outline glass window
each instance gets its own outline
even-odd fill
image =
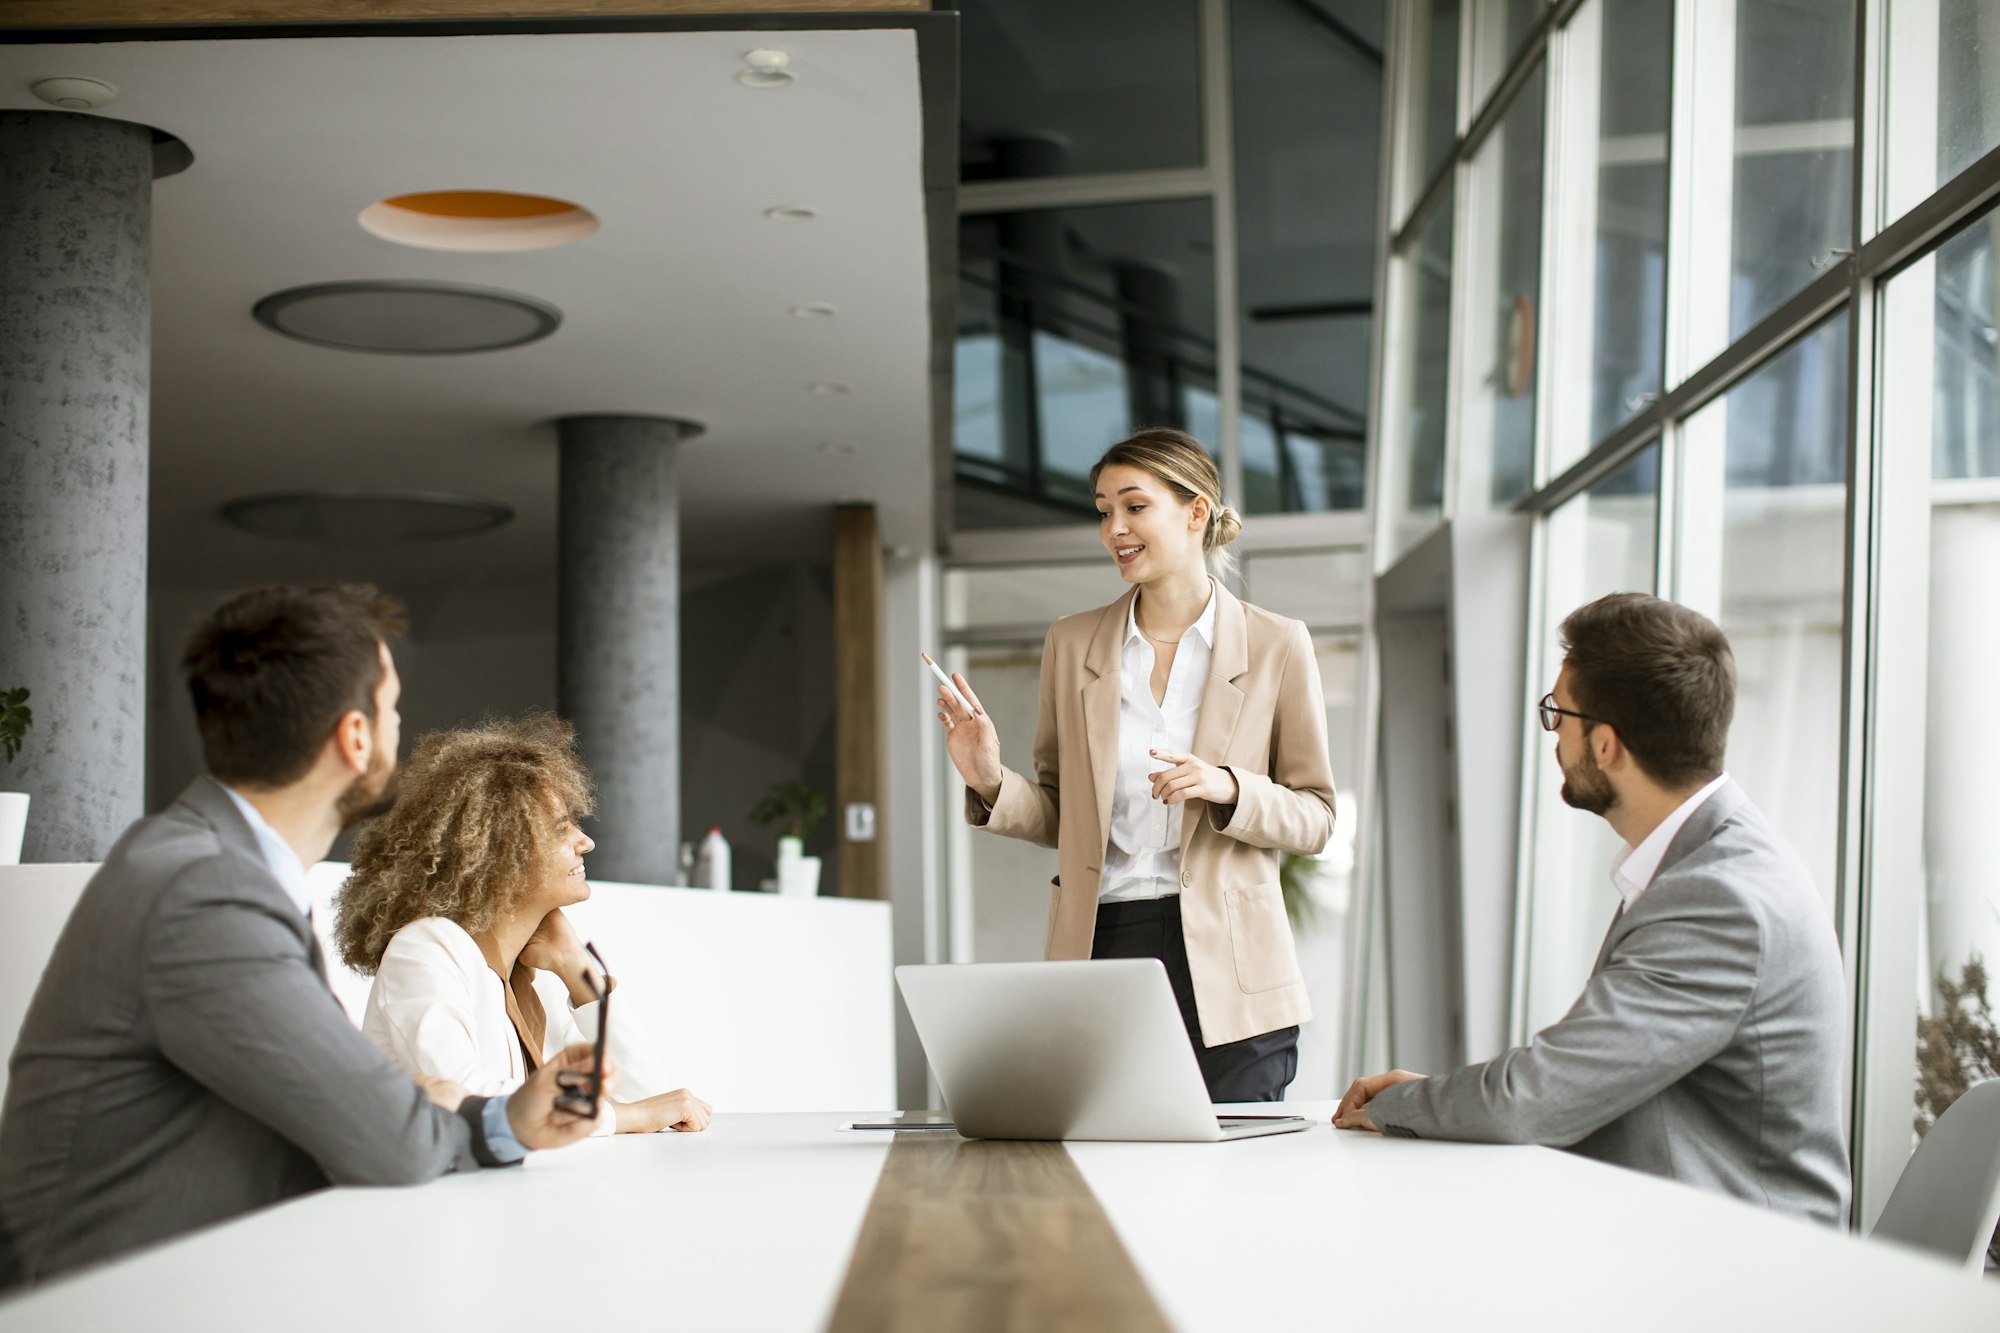
[[[1417,63],[1408,106],[1409,122],[1404,140],[1407,177],[1403,207],[1414,206],[1426,183],[1447,160],[1458,135],[1456,119],[1461,17],[1460,0],[1416,0],[1407,7],[1410,47]]]
[[[1467,332],[1459,496],[1467,509],[1503,507],[1528,492],[1531,481],[1536,414],[1536,361],[1539,344],[1545,102],[1545,71],[1540,67],[1522,87],[1497,129],[1483,144],[1472,162],[1473,219],[1465,247],[1473,301]]]
[[[967,180],[1019,179],[1102,172],[1196,167],[1203,161],[1198,6],[1192,0],[966,0],[960,6],[961,178]]]
[[[1645,407],[1661,388],[1665,292],[1667,157],[1670,110],[1669,60],[1672,43],[1672,5],[1658,0],[1602,0],[1594,230],[1595,280],[1591,307],[1592,389],[1589,441],[1598,441]],[[1554,461],[1558,469],[1574,459],[1561,456]]]
[[[1301,5],[1289,0],[1236,0],[1229,6],[1235,107],[1236,197],[1241,311],[1244,512],[1315,510],[1361,507],[1376,235],[1376,184],[1383,63],[1379,4]]]
[[[1244,561],[1245,593],[1256,605],[1319,629],[1356,627],[1362,624],[1370,567],[1365,551],[1352,549],[1294,553],[1250,554]]]
[[[1705,362],[1793,296],[1853,245],[1851,180],[1854,115],[1854,0],[1737,0],[1737,4],[1695,7],[1694,139],[1691,156],[1689,356],[1686,371]]]
[[[957,527],[975,529],[1066,522],[1092,515],[1087,473],[1104,449],[1140,424],[1167,424],[1211,431],[1198,437],[1214,448],[1214,284],[1211,206],[1205,199],[969,216],[961,219],[955,430]]]
[[[1987,0],[1890,0],[1886,10],[1890,124],[1884,162],[1888,208],[1884,222],[1892,220],[2000,144],[2000,7]]]
[[[1560,798],[1562,778],[1554,757],[1554,738],[1535,728],[1535,779],[1527,801],[1533,813],[1533,850],[1525,1004],[1526,1032],[1535,1032],[1562,1017],[1583,987],[1619,899],[1608,878],[1612,856],[1623,846],[1607,822],[1567,806]],[[1556,628],[1570,612],[1600,596],[1620,591],[1654,592],[1660,448],[1654,444],[1585,493],[1551,512],[1543,529],[1546,623],[1539,691],[1551,688],[1562,661]]]
[[[1730,638],[1738,673],[1737,701],[1727,758],[1728,769],[1772,822],[1796,847],[1831,910],[1837,885],[1837,836],[1840,781],[1840,703],[1845,593],[1848,319],[1843,310],[1686,422],[1680,504],[1680,600],[1713,617]]]
[[[1928,597],[1925,668],[1920,715],[1923,742],[1922,893],[1915,898],[1917,1011],[1915,1122],[1920,1134],[1968,1087],[2000,1073],[1973,1033],[1992,1030],[1991,1003],[2000,1003],[2000,867],[1991,853],[1991,759],[2000,743],[2000,694],[1994,690],[1994,662],[2000,659],[2000,622],[1991,613],[1993,587],[2000,579],[2000,355],[1996,355],[1995,255],[2000,249],[2000,215],[1989,214],[1893,279],[1885,306],[1899,371],[1887,378],[1882,424],[1884,466],[1928,477]],[[1892,1051],[1874,1056],[1901,1096],[1907,1096],[1907,1057]]]
[[[1415,544],[1441,520],[1444,488],[1449,368],[1449,330],[1452,272],[1452,200],[1448,194],[1421,230],[1413,250],[1400,258],[1403,307],[1396,368],[1401,384],[1400,466],[1395,477],[1391,558]]]
[[[1474,26],[1471,106],[1474,114],[1499,82],[1534,30],[1546,8],[1542,0],[1474,0],[1473,21]]]

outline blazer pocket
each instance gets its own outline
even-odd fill
[[[1274,881],[1249,887],[1227,890],[1226,901],[1233,956],[1240,990],[1248,995],[1302,983],[1293,937],[1285,911],[1280,884]]]

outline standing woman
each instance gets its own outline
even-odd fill
[[[939,705],[950,757],[966,784],[968,823],[1058,849],[1060,871],[1051,894],[1045,952],[1050,959],[1151,957],[1163,961],[1213,1102],[1279,1101],[1296,1072],[1298,1025],[1312,1017],[1279,884],[1279,853],[1317,854],[1332,837],[1334,798],[1320,680],[1306,627],[1238,600],[1212,574],[1242,523],[1223,503],[1215,464],[1196,441],[1179,430],[1152,428],[1110,448],[1092,471],[1102,542],[1132,590],[1109,605],[1059,619],[1049,631],[1042,660],[1032,779],[1004,766],[996,729],[962,676],[954,677],[971,711],[940,688]]]

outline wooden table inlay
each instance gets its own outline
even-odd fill
[[[946,1131],[898,1134],[874,1191],[829,1327],[829,1333],[859,1333],[863,1330],[1111,1330],[1150,1333],[1171,1328],[1064,1145],[1055,1142],[965,1141]]]

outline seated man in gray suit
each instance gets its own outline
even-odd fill
[[[310,922],[306,874],[343,828],[387,806],[396,758],[399,682],[385,640],[401,626],[399,608],[369,587],[268,588],[231,599],[195,632],[184,660],[210,776],[195,780],[165,812],[139,821],[119,841],[81,895],[43,975],[17,1040],[0,1125],[0,1217],[18,1278],[32,1281],[335,1183],[412,1184],[455,1170],[518,1163],[527,1151],[584,1138],[593,1126],[553,1105],[558,1083],[589,1067],[589,1047],[574,1047],[507,1098],[472,1098],[440,1079],[421,1087],[373,1048],[333,998]]]
[[[1736,693],[1733,655],[1721,630],[1692,610],[1647,596],[1615,593],[1573,612],[1560,627],[1566,660],[1540,711],[1543,728],[1554,732],[1566,803],[1605,818],[1628,846],[1612,863],[1611,879],[1622,900],[1583,993],[1562,1019],[1494,1060],[1430,1078],[1399,1070],[1354,1081],[1335,1112],[1336,1124],[1398,1136],[1553,1145],[1838,1226],[1845,1218],[1849,1179],[1839,1103],[1846,989],[1829,912],[1795,854],[1721,768]]]

